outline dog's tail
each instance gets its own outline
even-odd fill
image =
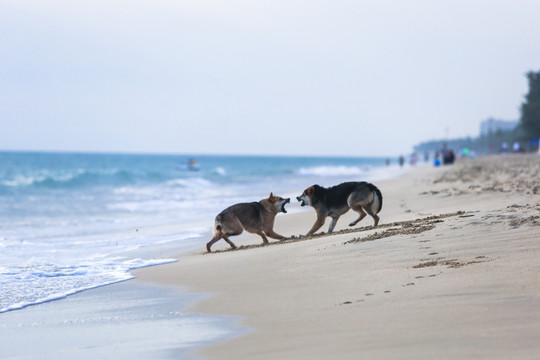
[[[215,219],[215,225],[214,227],[217,232],[219,232],[222,228],[222,219],[221,215],[217,215]]]
[[[372,206],[372,211],[376,214],[380,212],[382,208],[383,203],[383,199],[382,194],[378,188],[374,185],[370,183],[367,184],[367,185],[370,191],[374,192],[374,200]]]

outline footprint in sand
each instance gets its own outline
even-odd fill
[[[340,306],[342,305],[346,305],[353,304],[353,302],[351,301],[346,301],[344,302],[339,304]],[[359,302],[363,302],[365,300],[361,300],[362,299],[354,301],[357,303]]]

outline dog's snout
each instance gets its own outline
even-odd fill
[[[290,203],[290,198],[287,198],[286,201],[286,203]]]
[[[301,201],[301,197],[299,196],[296,197],[297,201]]]

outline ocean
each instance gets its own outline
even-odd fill
[[[183,251],[204,250],[215,215],[234,203],[256,201],[268,196],[271,191],[293,201],[306,187],[315,183],[328,187],[342,181],[359,180],[374,181],[399,175],[400,169],[397,164],[386,166],[384,158],[256,156],[162,155],[19,152],[0,152],[0,313],[21,309],[30,305],[60,299],[81,291],[131,279],[130,270],[177,261],[172,257]],[[152,253],[152,249],[164,245],[176,251],[168,256],[155,258],[143,255]],[[188,164],[191,158],[196,164]]]

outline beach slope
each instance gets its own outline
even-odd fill
[[[323,234],[308,239],[298,236],[307,233],[316,218],[313,209],[277,217],[275,231],[293,238],[259,247],[260,237],[249,235],[236,238],[236,245],[250,245],[231,252],[225,242],[215,244],[216,253],[203,253],[206,240],[201,241],[201,252],[180,256],[177,263],[136,271],[138,280],[185,286],[193,292],[212,294],[207,299],[196,304],[189,311],[240,316],[244,320],[238,325],[248,330],[232,340],[203,348],[197,355],[207,359],[291,359],[498,358],[536,358],[540,350],[540,157],[515,155],[462,160],[453,166],[440,168],[424,167],[412,169],[398,179],[376,182],[384,197],[380,226],[372,229],[372,218],[366,217],[353,232],[346,226],[356,216],[352,211],[341,218],[333,235]]]

